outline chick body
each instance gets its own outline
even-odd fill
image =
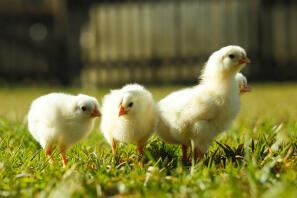
[[[119,90],[114,90],[103,98],[102,106],[102,110],[101,131],[108,142],[113,148],[114,155],[115,153],[115,145],[117,142],[136,143],[140,152],[142,152],[142,149],[145,144],[147,140],[153,133],[156,125],[157,117],[157,111],[156,106],[151,93],[141,86],[137,84],[130,84],[125,86]]]
[[[88,135],[92,129],[94,124],[94,120],[93,118],[100,115],[98,108],[99,104],[95,98],[86,95],[80,94],[77,96],[61,93],[50,93],[52,94],[45,95],[38,98],[32,102],[28,115],[28,127],[30,132],[36,141],[38,141],[43,148],[50,154],[54,145],[58,145],[63,148],[63,152]]]
[[[248,62],[245,51],[241,47],[235,46],[227,46],[212,54],[205,66],[201,76],[201,84],[172,93],[163,99],[158,104],[160,115],[160,120],[157,129],[157,133],[161,138],[170,143],[181,144],[185,146],[191,146],[192,142],[198,156],[201,158],[202,154],[206,152],[213,139],[220,133],[228,128],[239,111],[240,107],[240,102],[238,84],[235,78],[236,73]]]

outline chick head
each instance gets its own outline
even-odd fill
[[[231,45],[222,48],[211,55],[207,64],[208,66],[206,67],[211,67],[210,71],[208,68],[208,73],[213,72],[229,73],[234,74],[242,69],[246,64],[250,63],[250,61],[247,57],[245,50],[242,47],[238,46]]]
[[[141,100],[138,93],[134,91],[130,91],[122,94],[122,96],[120,100],[119,107],[119,111],[118,116],[122,116],[128,114],[128,115],[132,115],[136,113],[141,110]]]
[[[251,88],[248,85],[246,77],[242,74],[241,73],[237,73],[235,77],[236,80],[239,85],[239,88],[241,95],[242,93],[251,92]]]
[[[98,101],[93,97],[88,96],[83,94],[79,94],[77,97],[77,99],[74,105],[75,114],[77,117],[84,118],[91,118],[101,116],[101,114],[98,108],[99,106]]]
[[[239,85],[239,87],[243,87],[247,86],[247,80],[243,74],[239,73],[237,73],[235,77],[235,78]]]

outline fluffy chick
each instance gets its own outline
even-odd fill
[[[40,144],[45,150],[48,157],[51,157],[52,151],[54,146],[57,145],[60,147],[64,167],[67,165],[66,152],[70,147],[88,135],[93,128],[95,117],[100,116],[100,113],[98,109],[99,105],[96,98],[81,94],[75,96],[62,93],[52,93],[40,97],[34,100],[31,105],[28,115],[28,127],[31,134]],[[53,158],[51,158],[52,165],[54,163]]]
[[[115,157],[116,153],[116,146],[117,142],[136,143],[138,148],[139,153],[142,157],[143,152],[143,148],[146,142],[151,135],[154,131],[157,119],[157,110],[152,96],[150,92],[140,85],[136,84],[130,84],[125,86],[119,90],[114,90],[103,98],[102,107],[101,131],[108,142],[111,145],[114,157]]]
[[[239,73],[241,72],[237,73],[235,77],[237,82],[238,82],[239,86],[240,94],[246,93],[247,92],[251,92],[251,88],[248,85],[246,77],[241,73]]]
[[[201,159],[214,138],[221,132],[227,129],[239,111],[240,107],[240,102],[238,84],[234,76],[249,62],[244,49],[238,46],[228,46],[222,48],[211,55],[204,68],[201,75],[201,82],[199,85],[172,93],[163,99],[158,104],[160,115],[160,120],[157,129],[157,133],[161,138],[170,143],[181,144],[183,151],[183,159],[187,160],[187,147],[193,145],[195,153],[195,161],[198,157]]]

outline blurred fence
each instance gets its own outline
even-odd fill
[[[200,70],[209,55],[214,51],[226,45],[235,44],[243,46],[247,51],[253,63],[247,67],[246,72],[250,79],[265,80],[276,80],[295,79],[297,70],[297,4],[289,1],[232,0],[228,1],[212,0],[199,0],[195,1],[139,1],[104,3],[94,5],[90,11],[89,24],[84,30],[81,36],[81,42],[83,49],[83,58],[85,65],[82,76],[83,84],[120,84],[133,81],[151,83],[175,83],[196,81]]]
[[[75,82],[80,78],[81,83],[85,85],[117,85],[129,82],[152,83],[156,84],[165,83],[191,83],[196,82],[202,66],[212,52],[226,45],[234,44],[240,45],[246,49],[252,62],[244,71],[249,80],[297,80],[297,1],[291,0],[282,1],[278,0],[169,0],[155,1],[151,0],[109,1],[85,0],[0,0],[0,26],[4,28],[0,32],[0,79],[11,81],[36,80],[57,81],[63,83]]]
[[[1,28],[0,35],[0,76],[1,81],[16,82],[31,81],[29,82],[40,81],[52,81],[65,82],[70,80],[65,73],[67,69],[67,56],[65,39],[67,30],[66,27],[66,6],[65,1],[61,0],[0,0],[0,24]]]

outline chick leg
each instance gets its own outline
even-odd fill
[[[188,160],[187,155],[187,148],[189,148],[185,145],[182,145],[182,150],[183,158],[183,162],[186,162]]]
[[[113,157],[113,161],[116,162],[116,145],[117,143],[114,139],[112,142],[112,149]]]
[[[62,157],[63,167],[64,169],[67,165],[66,152],[67,149],[65,145],[61,145],[60,148],[61,155]]]
[[[50,162],[53,166],[54,164],[54,158],[50,155],[52,155],[52,145],[49,145],[46,149],[46,154],[50,160]]]
[[[112,151],[114,158],[116,154],[116,146],[117,142],[114,140],[113,139],[112,146]]]
[[[143,155],[143,144],[137,144],[139,154],[141,159],[140,162],[140,167],[143,167],[144,166]]]
[[[202,160],[204,155],[199,148],[195,148],[194,151],[195,151],[194,158],[195,163],[196,162],[198,158],[199,161]]]
[[[143,155],[143,146],[142,145],[138,145],[138,151],[140,156],[142,157]]]

